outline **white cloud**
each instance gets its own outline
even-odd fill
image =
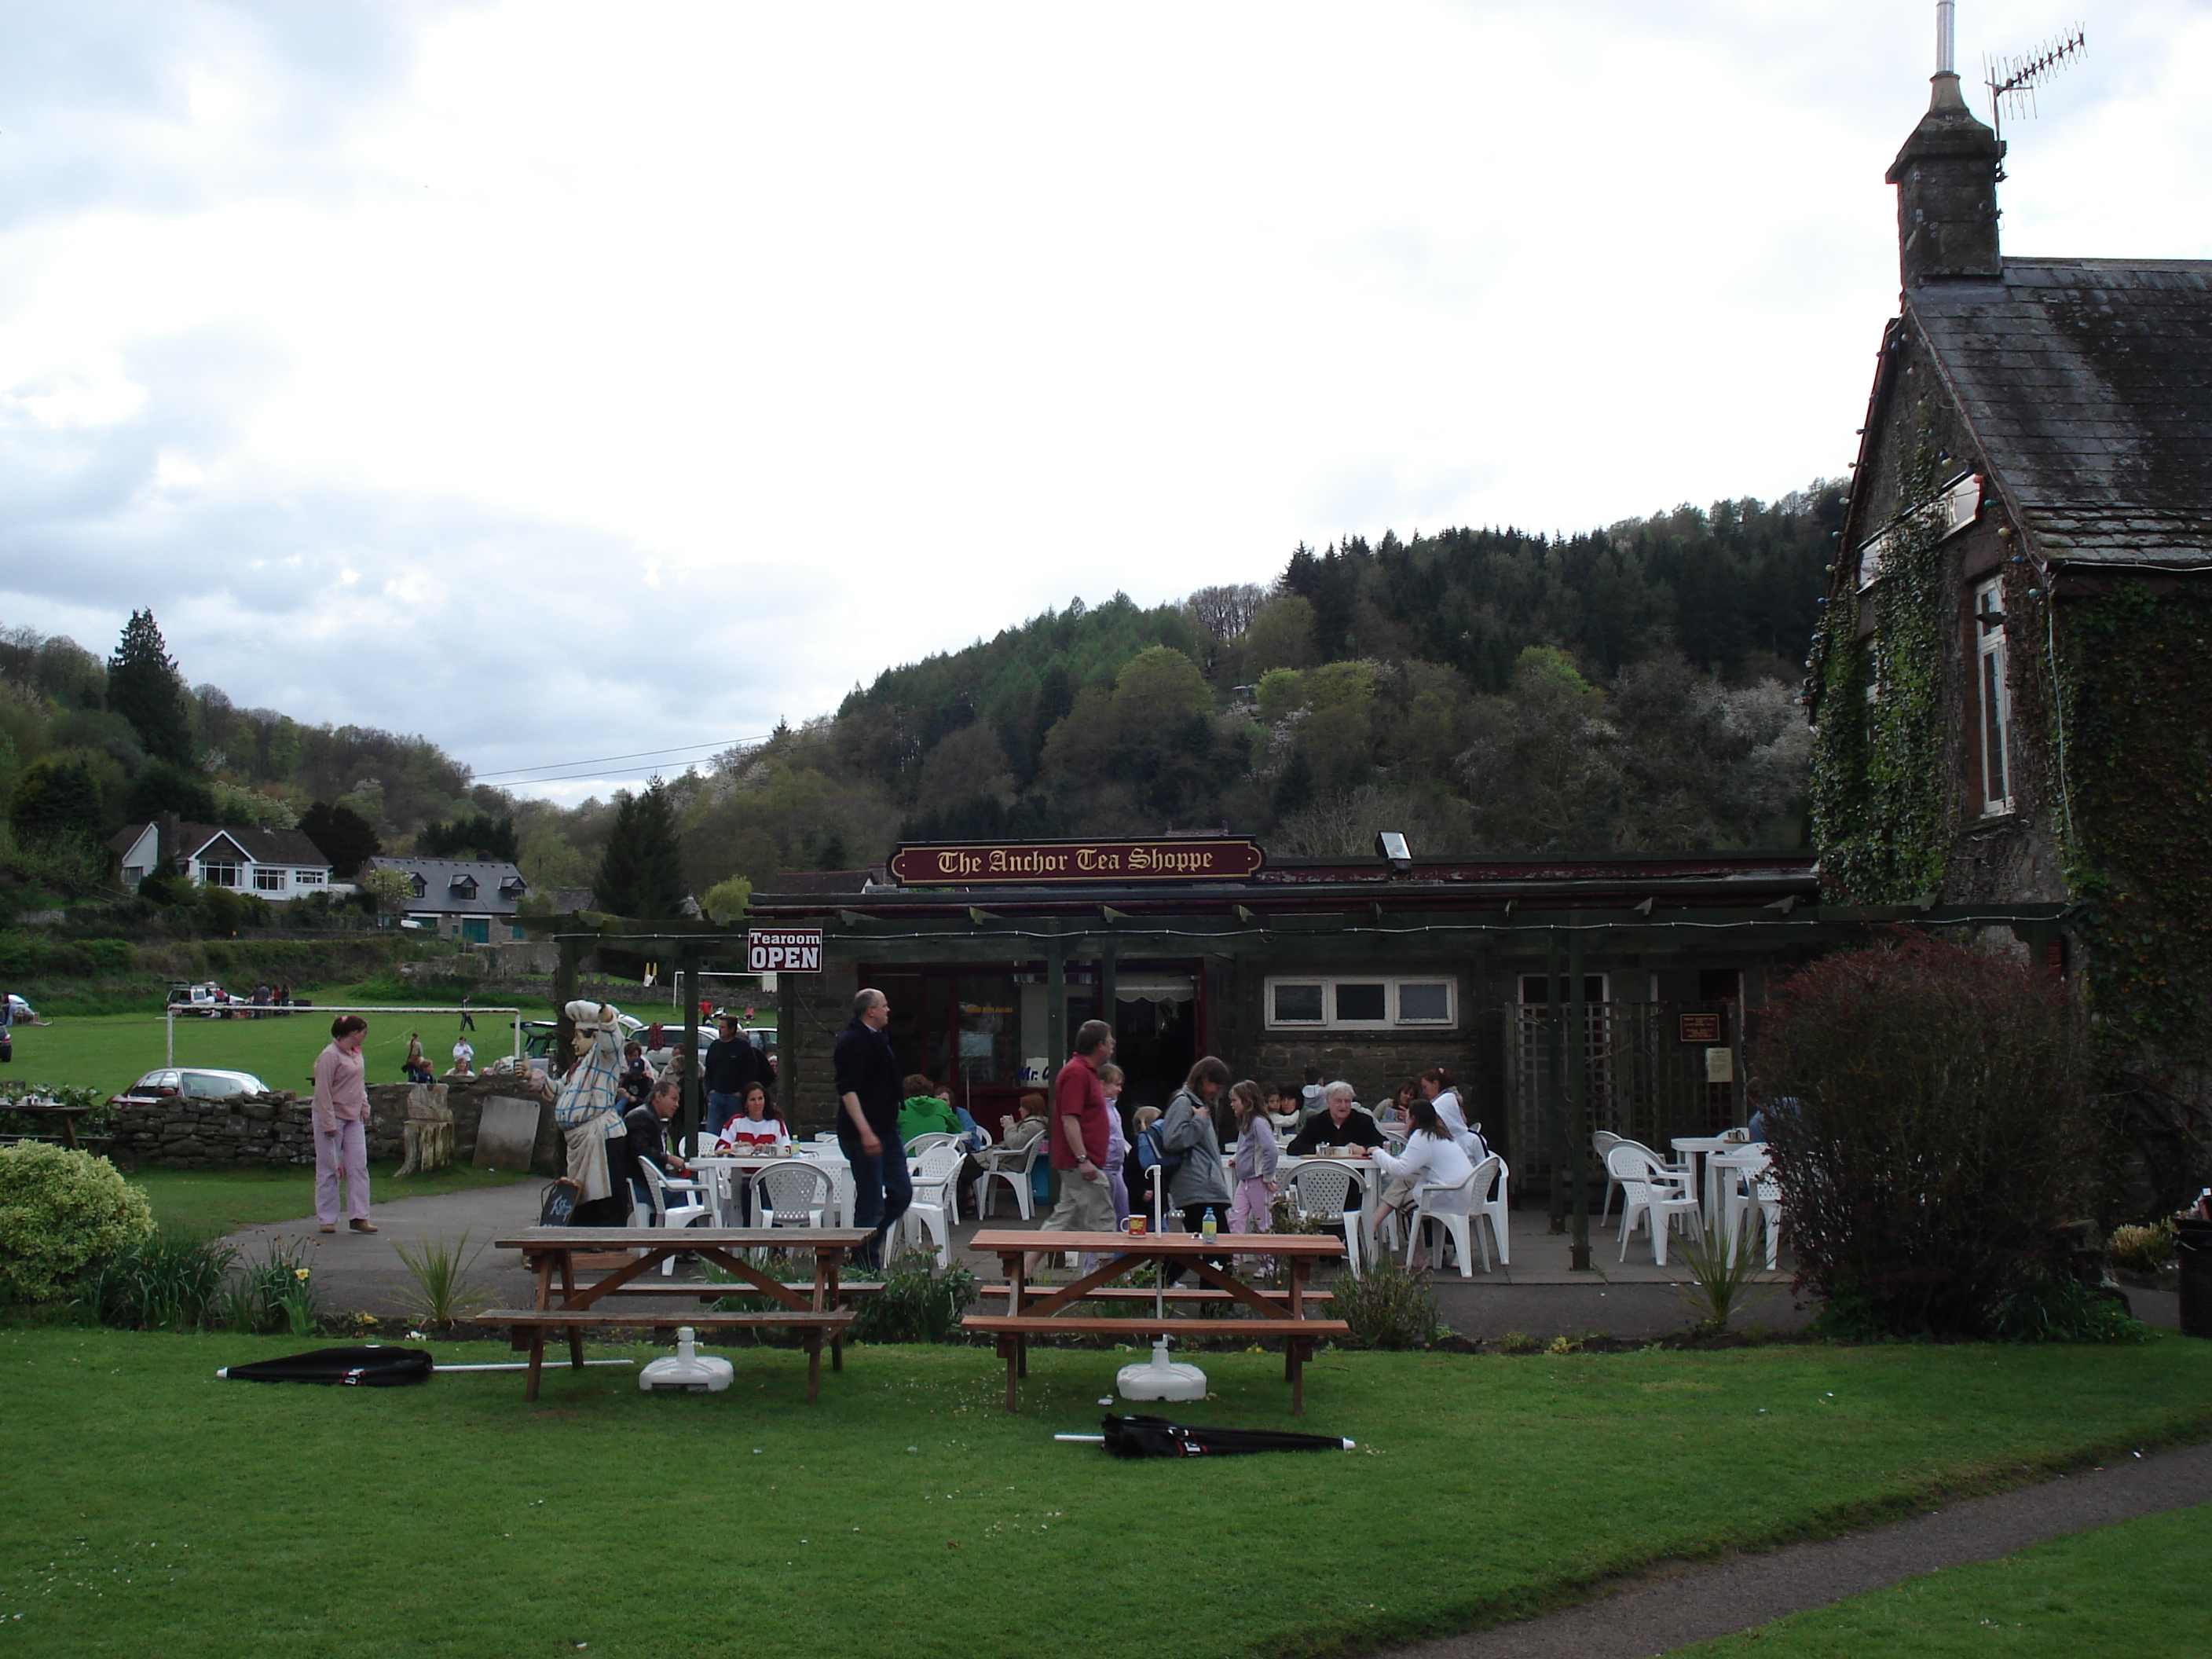
[[[1476,521],[1568,529],[1840,471],[1895,284],[1893,207],[1881,173],[1925,104],[1933,9],[1919,0],[1378,5],[606,7],[529,3],[468,8],[20,5],[0,21],[1,94],[15,97],[0,156],[0,537],[4,614],[104,645],[131,605],[153,603],[192,677],[306,716],[422,730],[485,769],[748,733],[830,708],[853,682],[1082,593],[1164,599],[1204,582],[1267,577],[1297,541]],[[2212,65],[2212,13],[2168,0],[2092,21],[2092,55],[2013,125],[2007,245],[2027,252],[2203,257],[2212,125],[2192,87]],[[2069,20],[2053,0],[1964,8],[1961,57],[2024,48]]]

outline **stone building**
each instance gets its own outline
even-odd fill
[[[1237,1076],[1297,1084],[1312,1066],[1372,1103],[1428,1066],[1449,1068],[1520,1180],[1541,1177],[1557,1157],[1562,1125],[1578,1121],[1656,1142],[1745,1121],[1743,1039],[1778,971],[1897,921],[2046,927],[2055,906],[1983,912],[1824,907],[1810,852],[1483,860],[1269,860],[1250,842],[1121,842],[902,848],[883,882],[854,872],[845,890],[757,894],[750,921],[758,929],[820,928],[821,971],[779,975],[781,1100],[798,1129],[827,1128],[834,1115],[830,1051],[861,986],[884,991],[901,1066],[942,1083],[989,1126],[1065,1059],[1073,1029],[1088,1018],[1109,1019],[1129,1080],[1125,1104],[1164,1104],[1198,1054],[1218,1054]],[[1132,878],[1129,859],[1197,845],[1249,849],[1231,870]]]
[[[2202,1171],[2207,1153],[2206,1042],[2212,982],[2212,260],[2021,258],[2002,249],[1997,202],[2004,146],[1967,108],[1947,65],[1934,78],[1930,106],[1887,171],[1897,194],[1902,292],[1899,313],[1885,325],[1808,690],[1815,726],[1812,819],[1830,892],[1860,901],[2065,905],[2063,935],[2042,941],[2049,966],[2087,977],[2108,1079],[2130,1100],[2146,1156]]]

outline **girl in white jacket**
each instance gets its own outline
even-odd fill
[[[1382,1197],[1382,1210],[1399,1215],[1401,1224],[1409,1224],[1422,1186],[1450,1186],[1468,1177],[1474,1167],[1431,1100],[1413,1102],[1407,1109],[1413,1129],[1402,1154],[1394,1155],[1384,1149],[1375,1149],[1370,1156],[1391,1178]],[[1418,1272],[1425,1263],[1418,1259],[1412,1264]]]

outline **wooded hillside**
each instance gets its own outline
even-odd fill
[[[1691,848],[1797,842],[1808,738],[1795,696],[1841,510],[1841,486],[1825,481],[1768,505],[1747,498],[1567,537],[1465,528],[1295,550],[1274,583],[1203,588],[1176,604],[1143,609],[1121,595],[1035,617],[966,648],[888,670],[827,714],[662,785],[651,821],[675,823],[689,889],[702,896],[735,877],[763,887],[787,871],[851,867],[881,858],[899,838],[1137,833],[1215,827],[1261,835],[1283,854],[1366,852],[1379,827],[1405,830],[1419,854]],[[105,662],[72,641],[17,629],[0,635],[0,796],[10,803],[1,896],[74,895],[97,878],[36,853],[50,819],[96,835],[159,806],[189,804],[221,822],[293,824],[317,801],[356,813],[389,851],[513,847],[536,888],[592,884],[622,799],[564,809],[471,782],[468,769],[426,739],[356,726],[312,726],[185,683],[144,612]]]

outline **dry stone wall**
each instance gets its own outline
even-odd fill
[[[313,1158],[312,1105],[288,1091],[274,1091],[217,1099],[191,1097],[126,1104],[118,1109],[109,1135],[111,1154],[121,1162],[184,1169],[238,1164],[312,1164]],[[532,1170],[553,1176],[561,1173],[562,1146],[549,1099],[539,1098],[516,1076],[492,1076],[465,1085],[436,1084],[453,1119],[455,1159],[465,1164],[471,1160],[485,1101],[496,1096],[536,1101],[541,1109]],[[410,1084],[369,1085],[371,1115],[367,1138],[370,1160],[395,1160],[402,1157]]]

